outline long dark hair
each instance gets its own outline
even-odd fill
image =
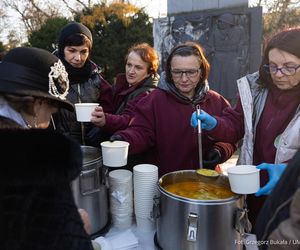
[[[167,59],[166,64],[165,72],[166,74],[166,78],[168,82],[173,82],[172,76],[171,73],[171,62],[174,56],[178,55],[184,57],[193,55],[197,57],[200,63],[201,75],[199,82],[200,83],[201,83],[208,79],[208,76],[210,71],[210,67],[209,63],[205,57],[203,48],[198,44],[194,42],[187,42],[185,43],[177,46],[173,48],[170,54]]]
[[[267,43],[259,70],[259,84],[260,84],[265,87],[271,86],[273,83],[271,76],[271,75],[264,70],[263,65],[268,64],[269,64],[269,51],[272,49],[276,48],[282,50],[291,54],[299,58],[300,58],[300,28],[298,27],[296,28],[292,28],[281,31],[273,36]]]

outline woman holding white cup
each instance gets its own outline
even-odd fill
[[[197,117],[196,112],[192,115],[191,120],[192,126],[197,126],[197,119],[201,120],[202,127],[208,135],[216,140],[220,140],[228,142],[237,142],[243,138],[238,164],[253,164],[262,170],[261,177],[262,185],[266,185],[256,193],[256,196],[269,195],[287,166],[286,165],[300,147],[300,137],[299,133],[300,125],[299,107],[300,103],[300,28],[295,28],[282,31],[278,33],[270,39],[265,49],[261,65],[258,72],[246,76],[238,80],[239,97],[235,108],[226,108],[221,116],[211,116],[210,114],[203,112]],[[247,200],[250,211],[250,215],[253,223],[266,197],[260,197],[248,196]],[[268,181],[267,171],[269,175]]]

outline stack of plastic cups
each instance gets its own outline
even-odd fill
[[[137,165],[133,168],[134,182],[134,208],[137,226],[137,229],[141,231],[147,232],[151,231],[155,229],[155,221],[151,218],[151,214],[153,207],[153,199],[158,193],[157,185],[158,177],[158,170],[157,166],[149,164],[141,164]]]
[[[130,227],[132,223],[133,209],[133,193],[132,172],[128,170],[119,169],[121,170],[114,170],[109,173],[109,188],[110,210],[112,218],[112,222],[115,227],[119,229],[125,229]]]

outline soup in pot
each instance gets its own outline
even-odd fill
[[[211,183],[206,183],[198,181],[187,181],[185,182],[179,182],[164,186],[164,189],[173,194],[186,198],[200,200],[211,200],[226,199],[234,196],[235,195],[229,188]]]

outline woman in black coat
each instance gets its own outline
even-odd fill
[[[0,64],[0,160],[1,164],[0,185],[0,250],[88,250],[92,249],[90,238],[84,228],[83,222],[74,201],[69,183],[79,175],[82,162],[82,156],[79,144],[62,135],[45,129],[50,123],[51,115],[61,108],[73,110],[73,105],[65,100],[69,87],[68,78],[64,66],[58,58],[45,50],[34,48],[19,48],[10,50]]]

